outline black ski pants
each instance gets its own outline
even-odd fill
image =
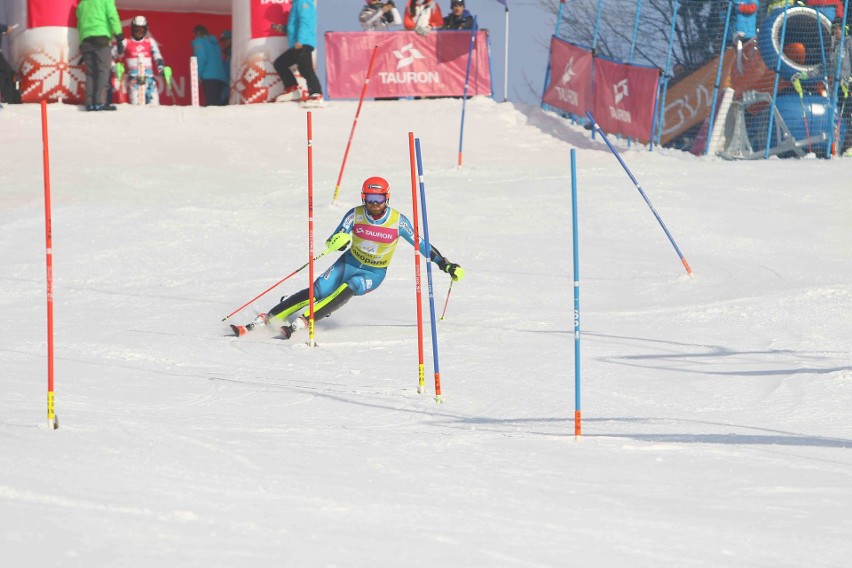
[[[5,58],[2,52],[0,52],[0,101],[8,103],[18,103],[16,91],[14,81],[14,71]]]
[[[293,73],[290,69],[291,65],[296,65],[299,72],[306,81],[310,96],[316,94],[322,95],[322,88],[313,66],[313,60],[312,55],[315,47],[307,45],[303,45],[301,49],[291,48],[286,51],[275,60],[273,64],[284,84],[285,90],[297,85],[296,79]]]

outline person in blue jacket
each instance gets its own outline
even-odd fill
[[[734,0],[733,7],[733,30],[732,43],[736,49],[736,64],[738,72],[742,74],[743,49],[743,45],[755,36],[757,32],[757,13],[759,8],[759,4],[758,0]]]
[[[227,99],[224,94],[228,86],[226,74],[222,59],[222,53],[218,42],[215,36],[210,35],[206,27],[202,25],[196,25],[193,30],[195,38],[192,42],[193,53],[197,60],[199,78],[202,84],[206,106],[222,106],[227,104]]]
[[[459,30],[472,29],[474,24],[474,17],[465,7],[464,0],[451,0],[451,7],[450,14],[444,18],[443,25],[441,29],[446,30]]]
[[[389,206],[390,190],[388,182],[380,176],[367,178],[362,185],[362,205],[349,210],[326,243],[327,251],[346,250],[313,284],[315,300],[315,321],[327,317],[354,296],[361,296],[378,288],[384,279],[400,236],[413,246],[415,242],[413,226],[407,217]],[[256,327],[282,323],[281,332],[288,340],[294,331],[307,327],[309,291],[307,288],[284,298],[266,314],[261,314],[252,322],[244,326],[231,325],[234,335],[241,336]],[[464,276],[463,267],[449,261],[430,243],[429,249],[422,239],[419,244],[420,253],[435,263],[456,282]],[[292,324],[284,322],[293,316]]]
[[[313,66],[313,55],[316,45],[316,35],[317,17],[316,0],[294,0],[285,30],[282,25],[273,25],[274,29],[281,31],[287,36],[290,48],[278,57],[273,64],[284,84],[284,94],[278,97],[275,101],[294,100],[300,100],[297,81],[290,67],[296,65],[300,74],[306,80],[308,91],[308,101],[313,106],[320,106],[323,102],[323,91]]]

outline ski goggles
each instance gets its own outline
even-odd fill
[[[376,204],[384,204],[387,200],[386,195],[382,194],[367,194],[364,199],[365,203]]]

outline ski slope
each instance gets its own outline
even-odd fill
[[[49,106],[55,304],[56,408],[60,429],[47,429],[45,255],[40,107],[7,105],[0,114],[0,307],[6,323],[0,330],[0,564],[27,567],[402,566],[841,567],[852,557],[852,353],[852,221],[851,160],[777,160],[733,163],[671,151],[618,146],[696,274],[691,279],[645,203],[606,146],[584,130],[535,108],[478,98],[467,102],[463,169],[457,169],[460,99],[364,102],[336,205],[330,203],[358,102],[335,102],[313,113],[316,246],[359,199],[360,182],[378,174],[391,181],[393,207],[412,214],[407,132],[422,140],[431,241],[467,271],[453,286],[445,319],[438,324],[443,404],[434,402],[431,345],[426,330],[427,394],[418,395],[413,249],[402,241],[382,287],[317,324],[317,348],[307,347],[305,332],[286,342],[264,333],[232,338],[222,317],[308,260],[305,111],[292,103],[218,108],[121,108],[115,113],[85,113],[69,106]],[[573,436],[574,394],[572,251],[569,149],[578,155],[583,437]],[[231,319],[243,323],[308,284],[307,269]],[[441,311],[450,278],[433,269],[435,301]],[[324,271],[336,254],[316,263]]]

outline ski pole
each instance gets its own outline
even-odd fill
[[[224,317],[221,321],[225,321],[229,318],[279,285],[309,266],[310,260],[259,294]],[[313,258],[314,262],[328,253],[338,249],[350,241],[350,235],[346,233],[338,233],[329,240],[328,248],[318,255]]]
[[[611,151],[630,178],[646,203],[649,207],[674,248],[687,272],[691,277],[693,274],[689,265],[666,226],[640,185],[604,132],[600,128],[596,122],[591,112],[587,110],[586,115],[590,120],[593,131],[597,130]]]
[[[809,129],[805,105],[803,98],[803,92],[800,79],[797,75],[802,75],[802,78],[806,78],[806,75],[798,73],[793,76],[792,85],[799,96],[802,109],[802,115],[805,131],[806,138],[808,145],[808,152],[812,153],[811,141],[809,133]]]
[[[173,74],[171,67],[165,66],[163,70],[163,77],[166,83],[167,91],[171,98],[174,105],[177,105],[177,102],[175,94],[171,86],[172,72]]]
[[[345,151],[333,197],[332,204],[336,203],[339,193],[342,178],[348,155],[354,135],[363,102],[370,80],[374,63],[379,46],[375,45],[373,50],[369,64],[365,81],[363,85],[356,112]]]
[[[444,320],[448,305],[452,288],[453,282],[451,279],[450,283],[447,296],[445,302],[442,313],[440,319],[440,320]]]

